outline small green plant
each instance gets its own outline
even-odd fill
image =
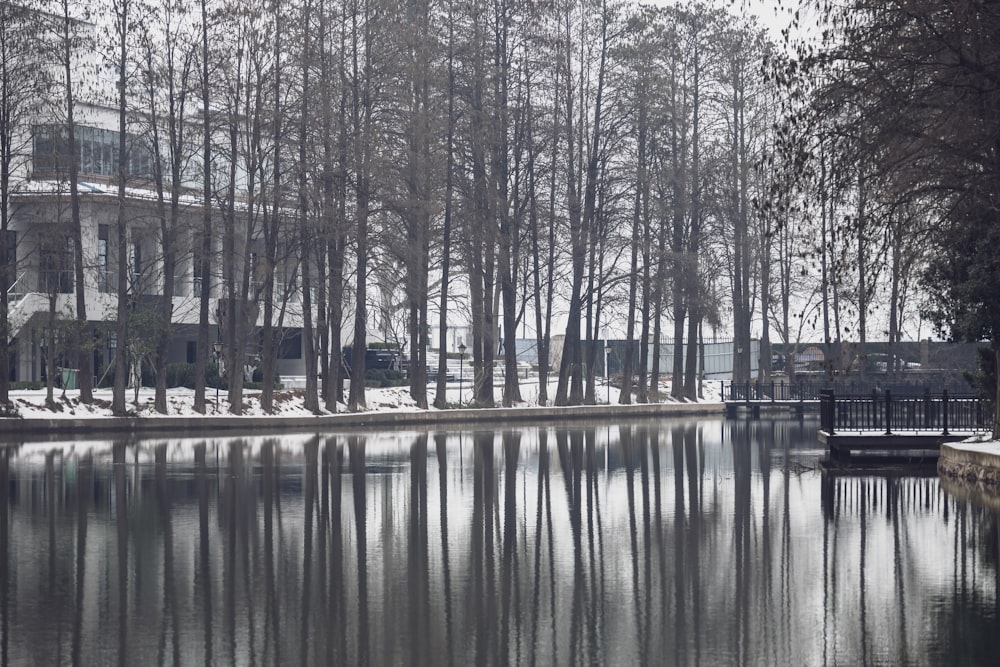
[[[403,373],[399,371],[386,369],[371,369],[366,372],[366,386],[373,388],[384,388],[398,386],[404,386],[409,382]]]
[[[12,391],[23,390],[39,390],[45,388],[45,383],[38,381],[15,381],[10,383],[10,388]]]
[[[167,366],[167,380],[166,385],[168,388],[183,387],[190,389],[194,389],[195,385],[195,368],[194,364],[186,363],[174,363]]]

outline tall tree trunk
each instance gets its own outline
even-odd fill
[[[406,265],[406,286],[409,315],[409,347],[410,351],[409,378],[410,394],[419,408],[427,408],[427,353],[428,341],[427,312],[428,290],[431,189],[429,177],[431,159],[430,146],[430,97],[428,80],[430,67],[429,15],[430,7],[427,0],[410,0],[408,7],[410,45],[408,49],[410,70],[408,95],[410,104],[406,130],[408,146],[405,170],[409,200],[404,208],[404,215],[408,237]]]
[[[730,162],[732,199],[731,203],[734,235],[733,242],[733,314],[735,326],[733,348],[734,360],[733,381],[741,384],[750,380],[751,372],[751,303],[750,282],[751,263],[749,237],[749,216],[747,196],[747,180],[749,176],[747,166],[743,86],[739,61],[736,57],[731,64],[731,109]]]
[[[311,2],[307,0],[302,5],[303,28],[301,32],[303,43],[301,68],[302,84],[299,126],[298,186],[300,235],[300,247],[302,286],[302,313],[303,319],[302,342],[306,381],[304,407],[314,413],[319,413],[317,354],[313,323],[311,253],[313,238],[310,222],[309,200],[307,190],[307,150],[311,103],[310,72],[312,21]]]
[[[886,370],[893,379],[899,371],[898,350],[897,345],[900,341],[900,333],[899,318],[901,306],[902,238],[902,226],[900,222],[890,223],[889,230],[892,246],[891,251],[892,255],[890,283],[889,326],[889,333]]]
[[[559,65],[562,61],[560,41],[556,49],[553,89],[552,124],[547,212],[546,216],[547,244],[545,294],[542,294],[540,257],[537,228],[537,222],[533,225],[532,240],[534,255],[534,278],[536,298],[536,336],[538,348],[538,360],[539,388],[538,401],[540,405],[547,405],[550,401],[548,387],[551,370],[551,329],[554,287],[556,204],[558,176],[560,127],[558,121],[560,100],[564,99],[561,93],[562,75],[563,71]]]
[[[471,161],[473,197],[472,206],[472,222],[469,227],[468,268],[472,317],[473,402],[479,406],[492,407],[494,403],[493,364],[496,354],[496,338],[493,299],[496,265],[496,204],[487,166],[491,148],[491,132],[490,111],[485,106],[488,67],[485,59],[487,49],[484,29],[479,25],[486,22],[481,4],[475,3],[472,63],[471,104],[469,127],[471,134]]]
[[[200,264],[199,269],[201,281],[198,297],[199,301],[199,314],[195,361],[195,385],[194,410],[201,413],[206,413],[206,403],[205,399],[209,338],[209,306],[210,290],[212,211],[211,180],[212,155],[211,150],[211,134],[209,61],[210,55],[208,44],[209,18],[207,10],[206,0],[200,0],[201,16],[201,85],[202,107],[202,218],[201,232],[195,241],[201,245],[194,259]]]
[[[634,370],[635,340],[635,316],[638,298],[639,279],[639,247],[640,239],[649,239],[647,228],[650,223],[648,212],[649,191],[647,169],[648,120],[648,90],[644,76],[640,76],[636,83],[636,95],[638,110],[636,144],[636,173],[635,192],[633,202],[632,231],[629,278],[628,315],[626,326],[625,346],[619,403],[624,405],[632,403],[632,394],[631,389]]]
[[[63,32],[61,36],[62,64],[64,70],[67,135],[69,158],[68,172],[70,192],[72,242],[74,251],[75,307],[76,324],[74,339],[78,362],[78,382],[81,403],[89,404],[93,402],[92,387],[93,382],[92,349],[87,319],[83,248],[83,235],[78,182],[79,176],[79,153],[76,140],[75,111],[76,101],[72,77],[73,61],[72,53],[73,36],[72,19],[69,12],[69,0],[63,0],[61,4]],[[117,353],[121,354],[124,342],[119,339]]]
[[[683,397],[684,364],[683,359],[684,324],[687,313],[685,298],[685,275],[688,270],[685,264],[684,232],[685,204],[687,200],[683,171],[681,137],[677,119],[671,123],[671,143],[672,197],[671,252],[673,319],[673,346],[671,395],[674,399]],[[679,92],[673,91],[675,103]]]
[[[569,148],[569,198],[571,233],[571,289],[563,357],[556,403],[578,405],[584,403],[583,354],[581,335],[583,312],[583,282],[588,254],[587,250],[590,228],[595,222],[601,143],[603,128],[603,100],[609,44],[608,28],[610,19],[606,2],[601,6],[601,38],[589,151],[581,138],[579,150],[580,158],[587,152],[581,203],[574,166],[576,152],[573,148],[572,104],[567,105]],[[585,88],[581,79],[580,88],[582,114]],[[582,136],[583,126],[582,120],[577,127]],[[572,88],[568,87],[568,99],[572,98]]]
[[[441,279],[439,317],[438,325],[439,329],[437,381],[434,406],[439,409],[447,407],[447,380],[449,289],[451,276],[452,213],[454,190],[455,149],[454,138],[456,121],[455,114],[454,22],[453,3],[449,0],[448,5],[448,35],[447,58],[448,77],[447,90],[447,112],[446,167],[445,181]]]
[[[355,233],[356,255],[355,308],[350,394],[348,408],[351,412],[366,408],[365,385],[365,356],[367,344],[367,284],[371,183],[370,164],[372,133],[372,81],[373,73],[372,52],[374,36],[373,23],[375,19],[369,12],[367,2],[365,7],[363,35],[357,24],[358,16],[357,2],[355,2],[352,20],[354,24],[352,38],[352,123],[354,131],[355,189]],[[359,39],[364,37],[364,53],[360,51]]]
[[[115,3],[115,28],[119,39],[118,118],[118,133],[117,208],[116,227],[117,263],[119,279],[117,288],[116,327],[117,351],[115,362],[115,371],[112,410],[116,416],[125,416],[125,394],[128,381],[129,313],[127,200],[126,195],[128,156],[126,136],[126,63],[127,51],[126,40],[129,28],[128,0]],[[138,298],[139,284],[132,286],[133,295]],[[140,273],[137,269],[136,274],[138,284]]]
[[[496,138],[492,150],[495,212],[498,228],[497,278],[501,295],[502,319],[502,350],[504,358],[504,387],[502,395],[503,405],[509,407],[521,400],[517,368],[516,339],[517,314],[516,265],[517,247],[520,242],[517,221],[519,216],[511,214],[509,184],[510,169],[509,162],[509,134],[510,128],[509,89],[510,60],[508,42],[509,24],[511,20],[507,3],[497,3],[494,33],[494,71],[496,110]]]
[[[165,151],[161,137],[160,125],[162,121],[157,102],[158,87],[152,78],[147,84],[149,125],[153,154],[153,177],[157,199],[157,215],[160,225],[162,265],[162,289],[156,321],[154,364],[155,387],[154,408],[159,414],[167,414],[167,371],[172,330],[174,282],[176,271],[176,257],[175,236],[181,220],[182,163],[186,157],[184,126],[190,62],[186,55],[180,73],[176,68],[176,34],[168,29],[165,34],[166,61],[164,74],[168,92],[166,121],[168,138]],[[145,62],[149,71],[154,72],[154,44],[148,43]],[[170,183],[169,206],[166,200],[166,178],[163,167],[163,155],[166,156]],[[178,91],[178,74],[181,79]]]
[[[992,437],[994,441],[1000,440],[1000,370],[994,372],[995,378],[994,397],[994,423]],[[1000,369],[1000,338],[995,333],[991,342],[994,353],[994,369]]]
[[[275,274],[278,269],[277,248],[283,213],[282,158],[281,148],[283,128],[282,87],[283,49],[284,11],[280,0],[275,0],[273,7],[274,24],[273,79],[273,105],[272,134],[273,148],[271,184],[271,214],[264,217],[264,248],[266,272],[264,290],[264,304],[262,328],[262,372],[261,409],[268,414],[273,410],[274,380],[277,373],[277,356],[281,331],[274,323],[276,293]],[[286,303],[287,295],[281,294],[282,302]]]
[[[702,314],[702,300],[701,279],[699,267],[702,203],[700,151],[701,77],[701,57],[700,44],[695,42],[692,114],[691,213],[688,247],[687,275],[688,327],[687,354],[685,359],[684,396],[692,400],[697,398],[698,331]]]
[[[859,174],[857,210],[857,260],[858,282],[857,288],[859,337],[859,353],[860,371],[862,382],[866,379],[868,371],[867,366],[868,353],[866,337],[867,333],[868,273],[871,269],[868,264],[867,257],[867,241],[865,236],[867,209],[867,181],[864,174]]]

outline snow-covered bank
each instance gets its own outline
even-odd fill
[[[96,392],[93,404],[84,406],[75,390],[59,395],[54,408],[45,405],[45,392],[11,392],[19,417],[0,419],[0,436],[4,442],[25,441],[71,436],[132,436],[157,437],[169,435],[204,436],[304,432],[325,432],[375,428],[383,430],[418,426],[428,428],[507,422],[530,423],[551,423],[566,421],[621,419],[653,419],[674,416],[713,416],[722,414],[722,404],[716,399],[691,403],[674,401],[649,404],[617,405],[617,393],[611,392],[612,403],[562,407],[538,406],[536,400],[527,400],[511,408],[468,408],[459,403],[457,390],[448,410],[418,409],[405,387],[369,390],[366,410],[348,413],[343,405],[337,413],[314,414],[305,409],[303,391],[282,391],[275,394],[275,410],[269,415],[260,408],[259,391],[246,395],[244,415],[231,415],[221,393],[218,406],[213,392],[209,392],[207,414],[195,413],[193,391],[173,390],[168,393],[168,415],[153,412],[153,394],[151,390],[141,390],[138,402],[129,400],[130,417],[114,417],[111,413],[111,393],[103,390]]]
[[[79,390],[56,391],[54,406],[46,405],[45,390],[12,391],[9,396],[19,416],[24,419],[80,419],[113,417],[111,409],[112,393],[110,389],[94,390],[94,402],[88,405],[79,401]],[[304,407],[304,392],[300,390],[280,390],[275,392],[273,411],[268,415],[260,406],[260,391],[245,391],[243,417],[312,417],[317,416]],[[211,389],[206,391],[207,411],[204,415],[194,410],[194,391],[187,389],[180,388],[167,390],[167,416],[198,418],[214,417],[229,414],[229,405],[224,392],[217,394]],[[420,411],[406,387],[370,388],[366,391],[367,403],[364,412],[408,411]],[[154,391],[150,388],[141,388],[137,400],[133,390],[129,389],[127,407],[131,416],[143,418],[164,418],[154,410]],[[446,399],[450,407],[460,408],[471,399],[469,384],[448,383]],[[528,379],[521,384],[522,401],[517,407],[538,407],[538,383]],[[620,390],[615,386],[600,385],[597,391],[597,403],[615,405],[619,402]],[[703,390],[703,397],[698,403],[716,404],[721,402],[719,383],[706,381]],[[431,386],[428,390],[428,401],[434,401],[435,392]],[[550,398],[555,396],[556,386],[554,382],[548,389]],[[346,406],[340,404],[337,413],[346,411]],[[666,399],[664,405],[678,402]],[[502,390],[498,387],[497,394],[498,399]],[[332,414],[322,410],[320,414]]]

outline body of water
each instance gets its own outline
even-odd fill
[[[319,664],[384,665],[653,665],[996,664],[1000,635],[1000,521],[996,512],[949,493],[932,472],[830,474],[819,471],[815,421],[805,420],[705,420],[438,432],[23,444],[0,447],[0,613],[3,665],[296,665]]]

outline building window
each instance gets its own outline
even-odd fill
[[[282,359],[302,359],[302,337],[301,330],[286,330],[284,335],[280,341],[277,358]]]
[[[2,233],[6,235],[6,252],[7,288],[13,298],[27,291],[19,283],[19,277],[17,273],[17,232],[13,230],[8,230]]]
[[[73,259],[74,255],[72,239],[66,236],[61,239],[51,239],[47,242],[43,242],[40,248],[39,261],[39,291],[47,294],[64,293],[73,293]]]
[[[192,256],[193,260],[193,296],[198,297],[201,295],[203,277],[202,272],[203,242],[204,234],[195,234],[193,238]]]
[[[98,234],[98,275],[99,291],[106,293],[112,291],[112,286],[109,251],[110,246],[109,239],[109,225],[105,224],[100,224]]]
[[[139,294],[145,293],[143,282],[143,264],[142,247],[140,242],[133,242],[131,245],[132,250],[131,257],[131,273],[132,293]]]
[[[75,129],[77,148],[78,171],[81,175],[114,178],[118,176],[118,143],[119,133],[116,131],[77,125]],[[70,166],[67,128],[63,124],[35,125],[33,131],[33,171],[36,178],[63,176],[67,173]],[[126,178],[150,179],[152,175],[152,157],[149,149],[138,136],[129,134],[126,139],[126,149],[128,157]]]
[[[57,175],[65,173],[68,167],[66,139],[59,126],[41,125],[33,128],[33,169],[36,177]]]
[[[249,297],[254,300],[259,299],[262,291],[262,286],[258,278],[258,255],[256,251],[251,251],[249,255],[248,270],[250,278]]]

